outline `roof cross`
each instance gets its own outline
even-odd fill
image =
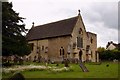
[[[80,10],[78,10],[78,15],[80,15]]]
[[[33,24],[32,27],[34,27],[34,22],[31,24]]]

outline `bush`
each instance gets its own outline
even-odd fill
[[[117,49],[113,49],[115,50],[105,50],[99,53],[101,54],[99,55],[101,60],[110,60],[110,61],[115,59],[120,60],[120,56],[119,58],[120,54],[120,51]]]

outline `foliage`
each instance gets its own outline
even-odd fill
[[[29,54],[30,53],[30,49],[25,38],[26,37],[22,35],[24,32],[24,35],[26,31],[25,27],[25,23],[24,25],[23,20],[25,18],[19,17],[19,13],[16,13],[12,8],[12,6],[13,8],[12,3],[7,2],[3,2],[2,5],[2,55],[5,56],[16,54],[22,56],[26,54]]]
[[[105,51],[105,48],[103,47],[98,47],[97,51],[99,52],[97,53],[101,53]]]
[[[106,50],[103,48],[99,48],[98,51],[100,55],[99,55],[101,60],[114,60],[115,59],[120,60],[120,56],[119,58],[120,54],[120,50],[116,49],[110,50]]]

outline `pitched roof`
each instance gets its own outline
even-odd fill
[[[106,46],[106,50],[110,45],[111,44],[113,44],[116,48],[120,48],[120,43],[117,44],[112,42],[113,41],[109,42],[108,43]]]
[[[42,25],[31,28],[28,33],[26,37],[26,39],[30,41],[31,40],[35,40],[49,38],[62,36],[71,35],[73,29],[77,21],[78,17],[78,16],[74,17],[68,19],[62,20],[55,22]]]
[[[96,34],[91,32],[85,32],[87,33],[87,37],[90,38],[89,34],[92,34],[92,37],[93,35],[96,36]]]

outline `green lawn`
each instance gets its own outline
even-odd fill
[[[118,63],[108,62],[104,62],[100,65],[95,65],[88,63],[85,64],[89,71],[90,72],[82,72],[82,71],[78,64],[69,64],[69,66],[72,66],[73,71],[67,72],[61,72],[55,73],[45,70],[47,71],[25,71],[21,72],[24,76],[26,78],[117,78],[118,76]],[[6,78],[11,76],[13,74],[6,74],[8,75],[3,74],[3,78]],[[54,66],[57,64],[50,64],[50,66]],[[63,67],[64,65],[62,64],[58,67]],[[109,67],[106,67],[107,64],[109,64]],[[40,65],[39,63],[38,65]]]

